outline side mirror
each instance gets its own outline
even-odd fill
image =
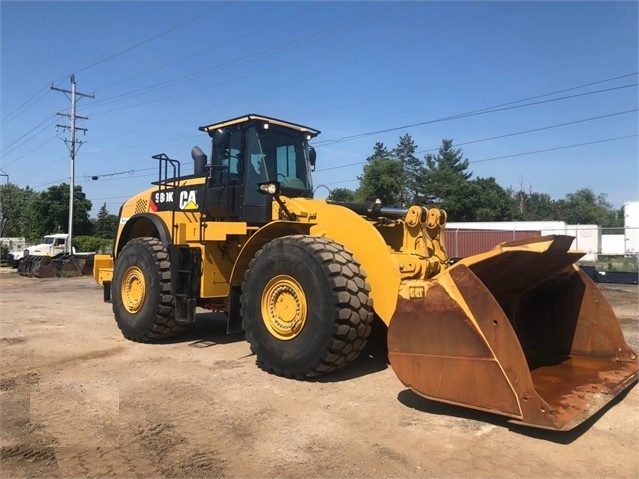
[[[229,150],[230,144],[230,133],[228,129],[217,129],[214,134],[213,145],[212,164],[219,164],[223,163],[226,158],[225,157],[225,150]]]
[[[309,160],[311,167],[311,171],[315,171],[316,159],[316,149],[315,151],[314,147],[310,146],[309,149]]]

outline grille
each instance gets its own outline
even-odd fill
[[[140,199],[136,202],[135,213],[136,214],[147,212],[148,205],[148,201],[144,199]]]

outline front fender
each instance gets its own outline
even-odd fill
[[[354,256],[361,264],[371,288],[370,296],[373,300],[373,305],[375,312],[385,324],[389,325],[397,304],[399,288],[401,278],[400,273],[392,259],[390,248],[373,224],[349,209],[338,205],[329,204],[322,200],[310,200],[296,199],[301,203],[308,202],[307,209],[316,213],[315,223],[311,229],[311,234],[317,236],[324,236],[341,244],[352,252]]]

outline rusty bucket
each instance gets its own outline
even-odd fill
[[[573,263],[584,254],[568,250],[573,238],[566,236],[547,236],[534,239],[503,243],[491,251],[462,260],[431,280],[402,282],[396,311],[388,329],[389,360],[398,378],[413,391],[426,398],[509,416],[513,422],[553,430],[570,430],[588,418],[637,380],[639,368],[636,355],[625,342],[619,323],[611,307],[591,279]]]

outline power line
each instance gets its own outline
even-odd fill
[[[329,27],[293,40],[289,40],[274,46],[268,47],[241,57],[232,59],[223,63],[185,74],[148,86],[120,94],[96,103],[96,107],[146,94],[197,79],[211,74],[266,58],[278,53],[302,46],[310,42],[318,40],[342,31],[352,30],[351,24],[358,22],[362,25],[377,20],[381,13],[391,10],[396,10],[396,4],[370,14]],[[365,22],[360,21],[366,19],[373,16]],[[385,19],[388,14],[380,17]],[[407,8],[414,8],[413,4]]]
[[[573,148],[583,146],[625,139],[639,136],[636,133],[631,135],[628,135],[604,139],[588,142],[561,146],[527,152],[517,153],[495,157],[471,161],[468,163],[476,163],[529,155],[539,153]],[[131,173],[156,170],[156,167],[142,169],[125,171],[130,176],[122,178],[108,178],[102,181],[118,181],[135,178],[150,177],[155,174],[134,175]],[[342,168],[350,166],[354,166],[367,163],[366,161],[316,170],[316,173]],[[349,182],[357,180],[341,180],[339,181],[322,184],[333,184]],[[111,176],[119,173],[106,173],[98,176]],[[86,180],[83,182],[90,182],[90,180]]]
[[[205,87],[194,89],[176,94],[134,104],[135,105],[128,105],[124,107],[119,107],[104,111],[100,111],[94,114],[99,114],[108,113],[134,107],[165,100],[179,96],[211,88],[211,84]],[[584,52],[580,52],[577,54],[550,60],[533,65],[532,66],[544,65],[552,62],[561,61],[588,53],[592,53],[592,49]],[[246,78],[254,78],[255,72],[250,75],[241,77],[221,83],[215,86],[226,84]],[[495,72],[485,76],[490,76],[505,73],[512,70],[520,70],[524,68],[528,68],[530,66],[521,66],[519,67],[499,72]],[[273,71],[281,68],[285,68],[300,62],[295,62],[286,65],[269,69],[258,73],[259,74]],[[594,51],[597,52],[607,50],[632,43],[632,42],[607,47]],[[104,101],[117,101],[113,98]],[[93,104],[96,106],[102,102],[97,102]],[[122,94],[124,95],[132,94],[132,92]],[[475,79],[474,79],[462,80],[462,82]],[[135,95],[140,95],[144,93],[138,93]],[[458,81],[451,84],[459,83]],[[482,76],[478,78],[483,78],[484,76]],[[454,13],[458,15],[458,12]],[[441,19],[437,19],[439,22]],[[461,13],[467,12],[465,11]]]
[[[578,144],[566,145],[534,151],[510,154],[497,157],[487,158],[471,161],[468,163],[477,163],[517,157],[567,149],[613,141],[631,138],[635,138],[639,135],[635,134],[603,139]],[[354,179],[333,181],[331,182],[324,182],[316,187],[328,185],[350,183],[358,181],[358,177]],[[103,181],[111,181],[152,176],[154,175],[136,175],[125,178],[111,178]],[[39,185],[33,187],[34,189],[40,187],[55,184],[68,178],[61,179]],[[96,198],[91,201],[113,199],[125,199],[131,196],[120,196],[118,197]],[[148,171],[156,168],[148,168],[137,171]],[[317,170],[318,172],[323,170]]]
[[[627,110],[619,112],[593,117],[557,124],[522,131],[501,135],[464,142],[455,144],[455,146],[463,146],[476,143],[509,137],[535,132],[581,123],[630,113],[639,111],[636,107],[635,109]],[[414,153],[424,153],[430,151],[437,151],[438,147],[425,150],[417,151]]]
[[[601,115],[592,117],[579,119],[567,122],[535,128],[494,136],[468,141],[454,144],[456,146],[461,146],[510,137],[541,131],[603,119],[639,111],[639,109],[628,110]],[[366,164],[368,161],[361,161],[327,168],[317,169],[316,172],[321,172]],[[100,153],[133,148],[148,145],[147,143],[142,145],[134,145],[91,153]],[[154,170],[156,168],[147,168],[143,169],[126,171],[131,175],[128,171],[139,172]],[[114,173],[104,173],[97,175],[90,175],[102,177],[110,176]],[[422,153],[439,149],[437,148],[428,149],[415,152]],[[141,177],[139,174],[131,178]],[[166,140],[167,141],[175,141],[180,139]]]
[[[151,69],[131,76],[118,81],[96,89],[96,91],[104,90],[127,82],[134,79],[174,65],[224,47],[228,45],[235,44],[240,40],[251,36],[257,33],[262,34],[266,30],[276,26],[281,27],[282,24],[286,24],[302,14],[301,13],[297,13],[284,19],[280,19],[268,25],[261,25],[257,28],[246,33],[233,38],[225,42],[218,42],[212,47],[201,50],[186,56]],[[315,10],[320,7],[316,5],[309,9],[311,11]]]
[[[494,136],[455,144],[455,146],[460,146],[498,139],[520,135],[540,131],[562,127],[581,123],[620,115],[638,111],[639,109],[633,109],[629,110],[593,117],[576,120],[568,122],[515,132],[502,135]],[[361,161],[359,162],[351,163],[328,168],[318,169],[315,171],[319,172],[360,165],[368,163],[367,161]],[[414,153],[421,153],[438,150],[438,148],[432,148],[430,149],[417,151]]]
[[[126,171],[120,172],[112,172],[104,173],[96,175],[84,175],[86,176],[97,177],[101,178],[104,177],[108,177],[127,173],[126,174],[130,175],[130,177],[140,177],[138,176],[132,176],[134,173],[139,172],[149,171],[153,170],[157,171],[158,167],[149,167],[151,168],[137,169],[131,169]]]
[[[202,134],[198,135],[193,135],[185,136],[158,141],[120,147],[115,148],[92,151],[83,153],[85,156],[95,154],[108,152],[119,151],[123,150],[148,146],[156,145],[164,143],[169,143],[189,139],[202,138]]]
[[[240,60],[252,57],[264,58],[263,53],[278,49],[284,46],[294,44],[300,40],[316,36],[319,34],[334,30],[339,31],[339,28],[365,18],[379,16],[380,14],[392,9],[396,10],[398,6],[394,5],[355,19],[304,36],[297,39],[291,40],[285,42],[245,56],[240,58],[236,58],[223,64],[213,66],[203,70],[200,70],[152,85],[142,88],[123,93],[96,103],[96,106],[100,106],[106,103],[110,103],[115,98],[129,95],[138,96],[133,94],[139,92],[145,93],[150,89],[168,83],[181,83],[181,80],[203,72],[209,71],[225,65],[232,66]],[[266,29],[276,26],[280,26],[292,18],[299,16],[299,14],[295,14],[287,19],[280,19],[266,26],[262,25],[258,28],[240,37],[235,38],[231,41],[219,44],[169,63],[149,71],[147,73],[179,63],[187,59],[209,52],[229,43],[236,43],[239,39],[253,35],[255,33],[262,33]],[[414,4],[406,8],[414,8]],[[299,46],[301,44],[296,44],[292,48]],[[376,19],[374,19],[362,23],[367,23]],[[221,70],[217,69],[216,72]]]
[[[124,93],[95,104],[96,107],[144,95],[203,77],[231,68],[247,64],[298,47],[333,34],[336,32],[327,33],[337,27],[331,27],[315,33],[272,47],[201,70],[187,74],[143,88]],[[328,52],[323,52],[314,56],[307,56],[290,63],[269,68],[259,72],[253,72],[249,74],[213,85],[209,85],[162,97],[108,110],[95,112],[94,114],[103,114],[157,102],[197,92],[248,78],[253,78],[258,74],[268,73],[290,67],[297,64],[308,62],[323,56],[331,55],[337,52],[357,47],[375,40],[399,34],[409,30],[422,27],[459,14],[461,12],[457,12],[444,17],[403,28],[397,31],[373,37],[358,43],[344,46]],[[462,11],[461,14],[480,8],[486,5],[479,5]],[[312,38],[320,33],[326,33],[317,38]],[[341,31],[350,30],[342,27]]]
[[[132,169],[125,171],[114,172],[105,174],[95,175],[86,175],[85,173],[84,178],[86,182],[90,179],[94,181],[104,177],[109,177],[128,174],[128,175],[132,175],[136,171]]]
[[[580,88],[587,86],[598,84],[623,78],[637,75],[636,71],[635,73],[620,75],[613,77],[588,83],[565,89],[560,90],[528,98],[528,99],[535,98],[539,98],[545,96],[547,96],[561,92],[572,90]],[[566,59],[567,58],[572,58],[572,56],[564,57],[557,59],[550,60],[549,62],[553,62]],[[130,145],[132,146],[117,148],[119,149],[132,148],[138,146],[145,146],[146,144],[141,145]],[[100,112],[97,114],[120,110],[117,107],[116,109],[105,111],[107,112]],[[145,126],[136,130],[132,130],[133,132],[138,131],[146,130]],[[310,115],[308,114],[304,115],[298,115],[297,118],[308,116]],[[515,103],[524,101],[527,99],[523,99],[510,103]],[[103,151],[114,151],[117,149],[110,149],[108,150],[100,150]],[[291,83],[295,84],[299,83],[299,79]],[[473,80],[473,78],[470,79],[462,80],[462,82]],[[191,116],[191,112],[187,115],[183,115],[182,117]],[[487,75],[490,76],[497,74],[497,72]],[[315,144],[320,147],[322,142],[318,143]],[[259,92],[254,94],[254,96],[259,95]],[[142,103],[134,105],[137,106],[145,103]],[[610,48],[605,48],[602,50],[606,50]],[[542,64],[549,63],[547,62],[543,62]],[[252,73],[251,77],[255,76]],[[131,131],[126,132],[131,134]],[[619,44],[614,47],[620,46]],[[504,73],[503,71],[498,73]],[[115,136],[121,136],[120,134]],[[520,67],[515,70],[522,68]],[[330,139],[326,142],[331,141]],[[580,56],[583,52],[579,54]],[[577,54],[573,56],[578,56]],[[228,81],[224,83],[229,83]],[[281,85],[286,85],[285,83]],[[504,71],[508,72],[509,70]],[[179,94],[174,96],[181,95]],[[312,77],[315,78],[315,76]]]
[[[352,47],[345,47],[329,52],[325,52],[319,55],[302,60],[287,64],[283,66],[269,69],[216,84],[176,94],[170,96],[126,106],[98,112],[93,114],[103,114],[152,103],[227,84],[247,78],[253,78],[258,74],[268,73],[282,68],[286,68],[296,64],[347,49]],[[423,89],[419,89],[407,92],[402,90],[402,94],[419,92],[435,88],[463,83],[506,73],[549,64],[574,58],[588,53],[592,53],[592,49],[572,55],[556,58],[535,64],[521,66],[514,68],[500,71],[492,72],[488,74],[430,87]],[[291,118],[302,118],[318,114],[351,107],[369,103],[378,103],[380,99],[370,101],[353,103],[349,105],[343,105],[337,108],[328,109],[296,116]],[[592,85],[630,76],[637,75],[637,73],[632,73],[573,87],[572,89],[582,88],[588,85]],[[595,54],[601,52],[635,43],[636,42],[628,42],[607,47],[594,51]],[[298,84],[305,78],[286,83],[279,83],[279,87],[284,87],[290,84]],[[261,92],[255,92],[252,96],[257,96],[265,92],[272,93],[272,88]],[[217,106],[231,105],[235,102],[227,102]],[[187,114],[177,118],[191,117],[192,113]],[[132,131],[139,131],[146,130],[145,126]],[[317,80],[317,75],[315,74],[310,77]],[[553,94],[549,93],[538,96],[541,97]],[[555,92],[567,91],[571,89],[565,89]],[[520,102],[525,100],[517,100]]]
[[[156,172],[156,173],[139,175],[129,175],[128,177],[118,178],[112,177],[114,178],[107,178],[100,181],[122,181],[137,178],[141,178],[157,176],[157,168],[158,167],[156,167],[152,168],[139,170],[136,171],[140,171],[155,170]],[[82,180],[84,181],[81,181],[87,183],[92,181],[90,180]]]
[[[27,156],[31,153],[37,150],[45,145],[51,141],[57,138],[57,136],[53,135],[55,136],[51,137],[42,143],[30,150],[24,154],[5,164],[3,164],[3,168],[5,168],[14,163]]]
[[[209,15],[220,8],[224,8],[230,4],[233,0],[225,1],[222,7],[218,7],[218,5],[186,20],[144,40],[122,50],[86,66],[76,71],[76,73],[80,73],[131,51],[140,47],[172,32],[188,24],[201,19]]]
[[[57,160],[56,160],[52,162],[46,164],[50,168],[52,166],[68,159],[68,156],[65,155]],[[17,184],[17,181],[21,180],[24,178],[29,176],[34,173],[34,171],[30,171],[26,174],[24,174],[18,177],[15,181]]]
[[[613,141],[630,138],[634,138],[638,136],[638,134],[633,134],[622,136],[592,141],[583,143],[568,145],[533,151],[501,156],[482,159],[479,160],[469,161],[469,163],[476,163],[492,161],[501,159],[512,158],[522,156],[530,155],[540,153],[560,150],[595,144]]]
[[[632,135],[618,136],[620,137],[609,138],[582,143],[555,147],[546,149],[500,156],[471,161],[468,163],[475,163],[491,161],[535,154],[572,148],[614,141],[631,138],[635,138],[639,136],[638,134],[630,134]],[[354,179],[333,181],[331,182],[325,182],[317,186],[327,185],[349,183],[359,181],[359,177]]]
[[[575,58],[586,54],[603,52],[616,48],[629,45],[635,45],[637,42],[628,42],[606,47],[596,50],[589,50],[580,52],[572,55],[556,58],[538,63],[521,65],[516,67],[467,78],[455,81],[412,90],[401,90],[399,95],[406,95],[435,89],[445,87],[481,80],[511,72],[530,69]],[[384,99],[392,97],[384,97],[366,101],[361,101],[349,104],[342,104],[337,107],[326,109],[308,114],[302,115],[298,115],[297,118],[301,118],[323,113],[331,112],[363,105],[368,104],[377,103]],[[623,77],[637,75],[637,73],[634,73],[612,78],[614,79],[623,78]],[[594,82],[589,85],[611,81],[612,79],[607,79],[598,82]]]
[[[54,118],[54,115],[50,115],[36,125],[28,131],[8,144],[9,145],[4,146],[2,150],[3,156],[8,154],[10,149],[12,151],[18,148],[49,127],[53,125],[54,121],[48,125],[41,131],[28,140],[13,148],[11,148],[13,145],[48,121]]]
[[[626,85],[572,95],[565,96],[557,98],[526,103],[518,105],[511,105],[517,103],[528,100],[526,99],[471,111],[463,113],[420,122],[402,126],[389,128],[357,134],[340,138],[336,140],[326,140],[317,143],[317,146],[324,146],[328,144],[334,144],[349,141],[400,130],[405,130],[419,126],[470,117],[532,106],[559,101],[591,95],[634,87],[638,85],[638,83]],[[512,106],[502,106],[504,105],[510,105]]]
[[[48,92],[48,85],[46,85],[32,96],[20,105],[14,110],[8,114],[2,119],[1,124],[3,125],[8,122],[13,120],[29,109],[39,101],[45,97]],[[44,90],[44,95],[40,96],[40,98],[34,99],[43,92]]]
[[[32,188],[34,189],[49,185],[58,184],[61,182],[68,181],[69,179],[68,175],[67,177],[62,178],[45,183],[33,186]]]
[[[209,15],[219,9],[217,5],[205,11],[153,36],[124,49],[116,53],[103,58],[76,71],[78,73],[87,70],[133,50],[174,31],[188,24],[201,19]],[[39,90],[31,97],[2,119],[2,125],[9,121],[13,120],[30,108],[43,98],[44,98],[49,91],[49,83]],[[230,4],[233,0],[229,0],[220,8],[224,8]],[[43,92],[46,93],[36,100],[33,100]],[[66,77],[66,76],[54,80],[54,83]]]

